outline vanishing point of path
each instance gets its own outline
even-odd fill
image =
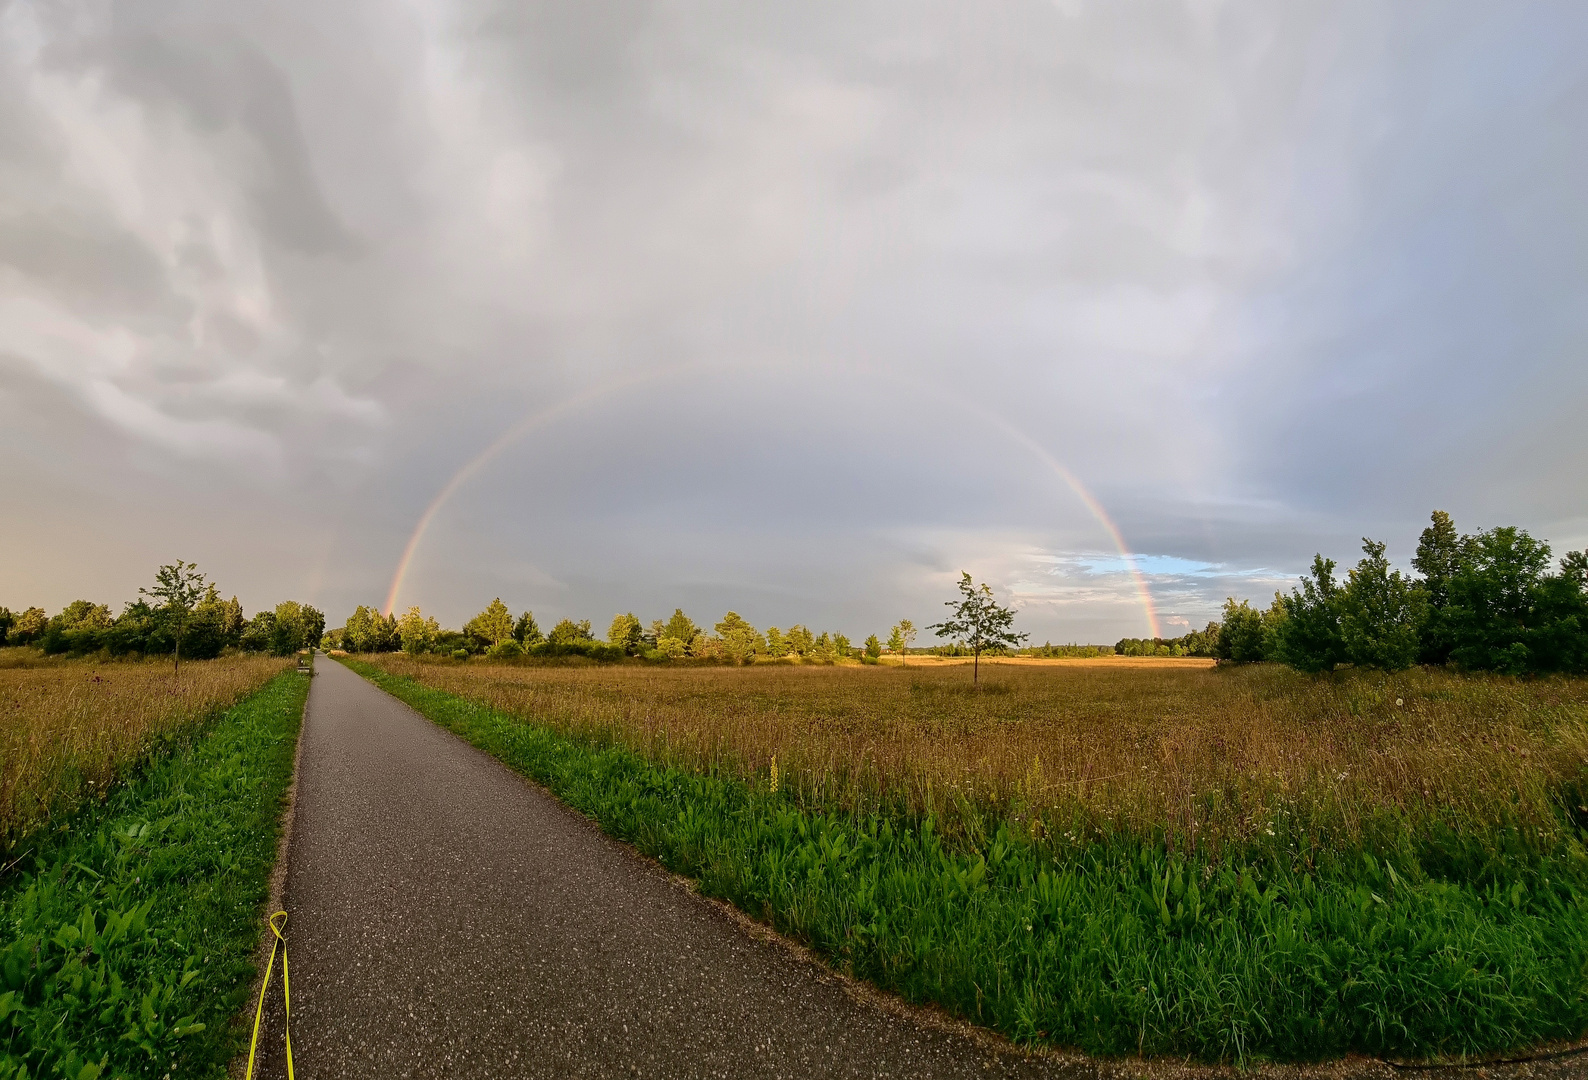
[[[305,720],[286,885],[296,1073],[306,1078],[494,1077],[1034,1077],[1095,1075],[1093,1069],[1005,1054],[853,999],[840,983],[773,942],[755,939],[732,919],[493,759],[443,731],[341,665],[321,657]],[[262,1034],[267,1078],[285,1076],[277,1029]]]
[[[306,711],[286,881],[296,1073],[307,1080],[557,1077],[757,1078],[856,1077],[1170,1077],[1175,1066],[1021,1057],[854,995],[822,968],[759,936],[496,761],[435,726],[338,663],[320,658]],[[271,1022],[261,1036],[262,1078],[285,1077],[280,1047],[278,971]],[[1494,1077],[1568,1077],[1579,1060],[1492,1071]],[[1331,1076],[1393,1075],[1386,1067],[1359,1059],[1310,1073]]]

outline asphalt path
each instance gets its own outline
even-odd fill
[[[745,926],[493,759],[445,732],[341,665],[321,657],[304,723],[287,881],[295,1073],[304,1078],[494,1077],[1094,1077],[1099,1070],[1088,1063],[1024,1057],[856,995],[828,971]],[[262,1077],[285,1077],[276,1008],[262,1041]]]

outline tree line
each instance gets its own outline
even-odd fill
[[[1259,611],[1246,601],[1226,601],[1214,656],[1233,662],[1276,661],[1306,671],[1327,671],[1344,664],[1396,671],[1420,663],[1518,675],[1551,672],[1588,673],[1588,552],[1568,552],[1556,563],[1549,545],[1510,525],[1462,535],[1446,512],[1435,511],[1421,537],[1412,562],[1414,576],[1390,568],[1384,543],[1364,538],[1362,559],[1339,581],[1335,561],[1316,555],[1310,571],[1289,594],[1277,593],[1268,608]]]
[[[852,659],[876,663],[885,650],[902,656],[917,634],[911,620],[902,620],[892,628],[886,643],[873,634],[858,648],[847,635],[830,631],[816,632],[803,625],[759,629],[731,610],[708,629],[697,624],[679,608],[668,618],[645,623],[632,612],[615,614],[603,637],[597,637],[590,620],[562,619],[544,633],[530,610],[515,617],[499,597],[457,630],[446,629],[416,606],[401,615],[382,613],[378,607],[359,606],[342,626],[325,633],[325,646],[359,653],[403,651],[413,655],[444,655],[462,659],[479,654],[495,658],[583,656],[603,661],[635,657],[653,660],[678,659],[741,663],[762,659],[825,662]]]
[[[171,655],[175,660],[216,658],[228,650],[285,656],[318,644],[324,632],[325,616],[308,604],[289,600],[247,618],[236,596],[225,600],[215,584],[206,580],[192,563],[179,562],[158,568],[154,585],[140,590],[139,599],[125,603],[118,615],[107,605],[76,599],[52,617],[39,606],[15,612],[0,606],[0,646],[36,646],[48,654],[127,656]]]

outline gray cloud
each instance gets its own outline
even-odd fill
[[[1205,622],[1229,592],[1263,598],[1320,550],[1349,561],[1366,532],[1403,558],[1435,504],[1471,527],[1512,520],[1571,547],[1583,544],[1584,214],[1575,191],[1588,123],[1578,65],[1588,21],[1577,5],[1020,4],[996,9],[868,2],[829,9],[625,3],[12,3],[0,10],[0,452],[6,508],[0,602],[61,604],[85,589],[130,596],[151,559],[188,551],[254,607],[290,594],[322,603],[336,622],[354,603],[382,600],[419,515],[457,470],[528,414],[578,398],[483,466],[434,519],[400,596],[457,624],[495,595],[550,616],[737,608],[753,620],[867,632],[905,615],[928,621],[963,566],[1015,598],[1038,638],[1111,640],[1146,625],[1107,528],[1032,445],[1079,476],[1140,556],[1168,629]]]

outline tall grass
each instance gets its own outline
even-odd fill
[[[272,658],[244,656],[185,663],[178,677],[165,662],[108,662],[43,657],[31,649],[0,649],[0,854],[54,813],[67,809],[86,794],[105,793],[114,779],[161,740],[229,706],[282,671],[288,662]]]
[[[1225,669],[1118,663],[995,666],[978,690],[955,668],[757,668],[553,667],[446,663],[388,655],[364,659],[384,669],[577,737],[619,743],[661,764],[752,779],[766,777],[775,758],[783,784],[804,804],[861,813],[884,810],[935,818],[950,840],[962,833],[974,842],[1003,823],[1058,851],[1111,835],[1130,835],[1218,859],[1227,848],[1270,851],[1304,864],[1333,850],[1393,851],[1411,844],[1550,852],[1569,841],[1588,770],[1588,681],[1457,676],[1440,670],[1316,677],[1270,666]]]
[[[15,869],[0,878],[0,1080],[221,1077],[247,1032],[231,1023],[248,998],[261,934],[260,909],[267,893],[309,680],[284,672],[215,720],[169,740],[109,794],[34,835]]]

